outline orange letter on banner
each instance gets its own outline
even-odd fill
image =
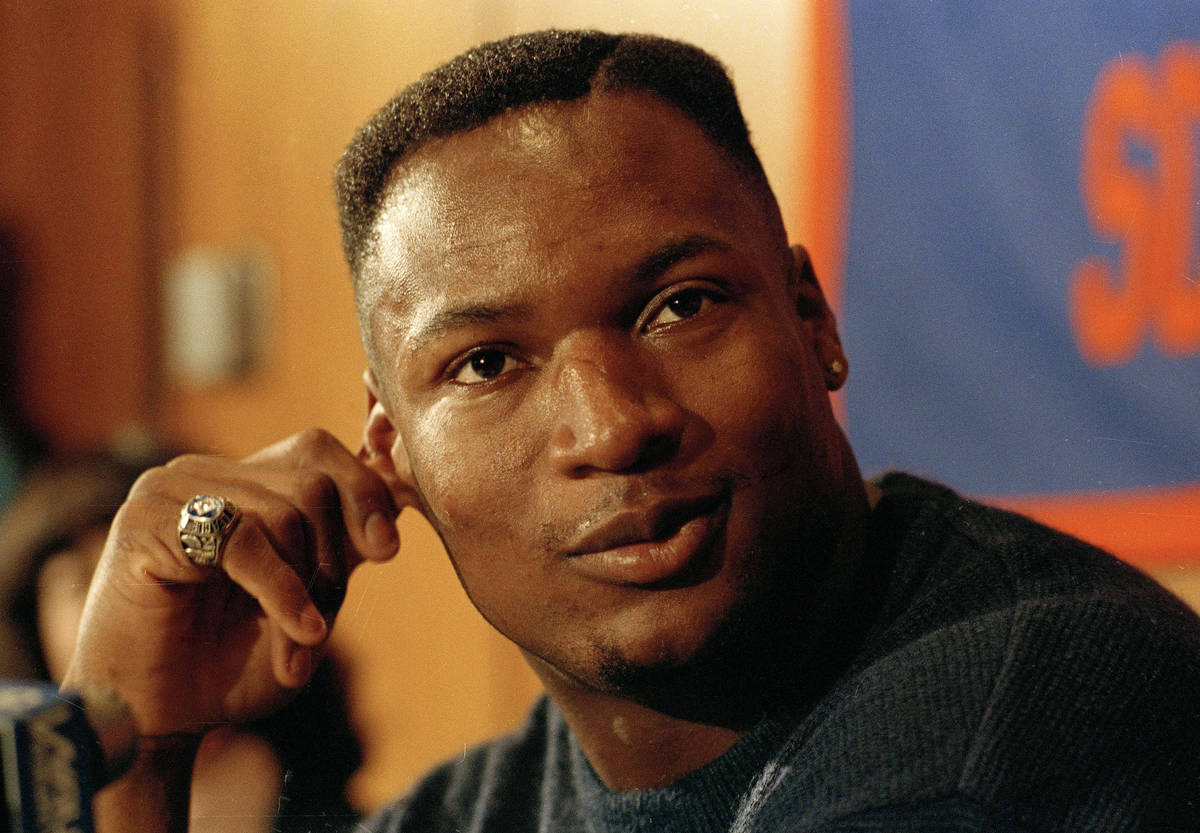
[[[1122,244],[1118,275],[1104,258],[1088,258],[1077,265],[1071,278],[1070,307],[1079,350],[1085,359],[1100,366],[1126,363],[1136,355],[1149,328],[1153,327],[1156,343],[1165,355],[1182,356],[1200,351],[1200,276],[1193,262],[1196,251],[1196,156],[1192,133],[1200,117],[1200,49],[1179,42],[1164,49],[1158,76],[1141,56],[1124,56],[1110,63],[1098,77],[1085,120],[1081,164],[1081,189],[1091,224],[1099,236]],[[1146,170],[1128,161],[1126,141],[1138,140],[1154,153],[1153,170]]]
[[[1093,227],[1100,237],[1122,242],[1121,283],[1116,280],[1110,263],[1100,258],[1087,259],[1076,266],[1071,285],[1071,308],[1078,346],[1085,359],[1097,364],[1110,365],[1126,362],[1134,356],[1142,338],[1153,268],[1154,183],[1144,172],[1126,162],[1125,137],[1131,133],[1149,142],[1152,117],[1153,87],[1150,68],[1137,57],[1109,64],[1100,74],[1085,119],[1081,164],[1081,191]]]
[[[1161,124],[1162,138],[1162,206],[1164,210],[1160,296],[1157,307],[1156,340],[1163,353],[1172,356],[1184,356],[1200,351],[1200,267],[1195,263],[1196,245],[1197,158],[1194,129],[1200,125],[1200,48],[1184,44],[1173,44],[1164,51],[1162,59],[1163,103]]]

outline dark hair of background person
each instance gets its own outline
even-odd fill
[[[135,480],[148,468],[164,463],[176,453],[149,445],[42,462],[29,471],[8,506],[0,514],[0,678],[50,679],[38,629],[38,574],[48,559],[67,549],[92,529],[106,530]],[[274,830],[286,833],[342,829],[355,815],[346,798],[346,784],[362,762],[362,748],[350,725],[345,698],[336,664],[326,660],[287,708],[239,729],[259,736],[272,747],[281,765],[284,783]]]
[[[22,292],[28,278],[23,266],[25,259],[17,232],[0,218],[0,511],[10,498],[23,471],[45,454],[44,444],[30,425],[20,406],[18,392],[21,321],[23,306]]]
[[[648,92],[683,110],[737,169],[770,192],[762,165],[751,143],[732,83],[720,61],[692,45],[653,36],[553,29],[514,36],[478,46],[425,75],[396,95],[359,129],[338,163],[335,182],[344,250],[356,283],[371,243],[382,196],[392,167],[432,139],[468,131],[511,109],[540,102],[577,100],[592,92]]]
[[[137,476],[145,469],[165,461],[166,455],[149,449],[124,452],[108,451],[43,460],[28,469],[9,503],[0,512],[0,676],[12,678],[48,679],[50,675],[42,653],[37,614],[37,580],[42,567],[52,556],[69,548],[88,531],[108,526]]]

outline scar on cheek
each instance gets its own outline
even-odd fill
[[[627,746],[632,745],[632,739],[627,721],[624,716],[619,715],[612,720],[612,730],[615,737],[623,744]]]

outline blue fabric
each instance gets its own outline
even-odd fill
[[[843,335],[852,366],[847,398],[849,433],[865,471],[898,468],[933,474],[975,494],[1020,494],[1159,486],[1200,481],[1200,349],[1175,357],[1160,350],[1148,328],[1132,361],[1100,367],[1083,358],[1071,323],[1070,280],[1077,263],[1096,256],[1118,265],[1124,246],[1094,230],[1079,186],[1085,113],[1101,72],[1123,59],[1143,61],[1158,73],[1164,48],[1180,42],[1200,49],[1200,12],[1193,1],[1072,0],[989,3],[853,0],[848,4],[852,121],[852,171],[844,286]],[[1129,131],[1126,166],[1142,168],[1151,183],[1163,177],[1155,139]],[[1200,282],[1200,256],[1194,241],[1189,274],[1164,279]],[[1193,115],[1190,168],[1200,173],[1200,149]]]

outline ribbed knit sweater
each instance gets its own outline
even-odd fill
[[[906,475],[892,473],[879,482],[885,494],[872,514],[872,542],[886,550],[887,582],[878,608],[862,612],[873,620],[848,670],[801,714],[766,718],[722,756],[665,789],[613,794],[598,780],[554,704],[543,698],[520,730],[437,770],[366,826],[385,833],[504,831],[679,831],[809,831],[813,833],[966,831],[1011,832],[1200,831],[1200,620],[1158,585],[1103,552],[1015,515],[972,503],[944,488]]]

